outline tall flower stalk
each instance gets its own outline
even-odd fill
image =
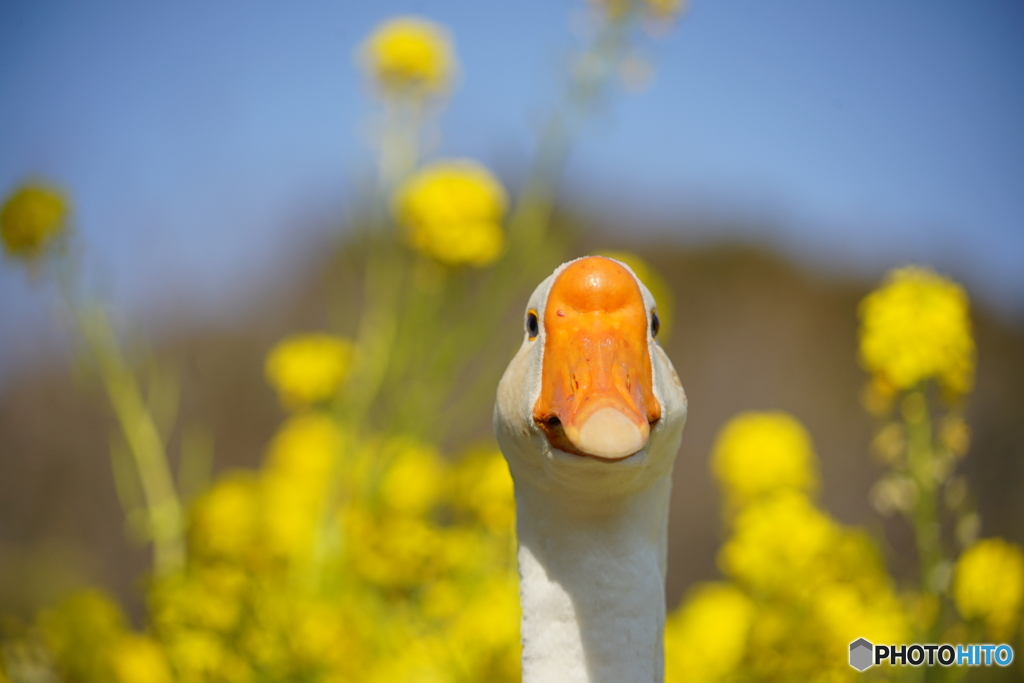
[[[185,549],[183,511],[167,459],[164,437],[160,434],[152,413],[144,399],[135,376],[124,357],[106,316],[99,306],[79,307],[72,311],[78,332],[96,365],[125,442],[143,493],[147,522],[147,531],[153,545],[153,569],[158,574],[172,573],[183,569],[185,561]]]
[[[81,341],[88,357],[95,365],[116,419],[142,493],[145,521],[143,532],[153,545],[153,567],[156,574],[175,573],[184,566],[185,552],[183,513],[165,450],[165,435],[161,435],[151,409],[144,398],[137,379],[125,358],[103,307],[87,299],[81,292],[80,267],[66,243],[68,232],[68,204],[60,190],[42,183],[32,183],[21,188],[11,195],[0,211],[0,231],[7,254],[24,262],[28,268],[40,270],[51,269],[55,272],[73,337]],[[112,450],[113,466],[116,472],[120,467],[116,451]]]
[[[921,588],[935,605],[934,618],[922,626],[922,637],[935,639],[941,632],[954,555],[942,533],[942,495],[954,478],[955,461],[967,451],[967,431],[960,415],[962,402],[973,382],[975,352],[966,295],[959,286],[925,268],[909,267],[892,272],[883,286],[863,299],[859,309],[861,320],[860,355],[862,364],[872,375],[864,397],[868,409],[885,419],[874,448],[889,470],[873,491],[873,502],[882,513],[900,512],[910,524],[915,536]],[[970,513],[961,505],[952,513],[959,518],[961,546],[971,545],[978,529],[968,529],[962,521]],[[938,409],[938,421],[934,404],[941,398],[946,410]],[[936,397],[933,387],[942,394]]]

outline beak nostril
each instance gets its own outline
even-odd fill
[[[560,430],[562,427],[562,423],[559,417],[555,415],[550,415],[546,417],[536,417],[534,420],[537,425],[549,430]]]

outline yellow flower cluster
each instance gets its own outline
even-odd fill
[[[0,236],[8,253],[15,257],[30,258],[38,256],[52,240],[59,236],[65,229],[68,210],[66,201],[60,192],[50,187],[39,184],[30,184],[22,187],[13,193],[0,209]]]
[[[882,287],[868,295],[860,304],[860,359],[865,369],[874,374],[877,386],[890,391],[910,389],[925,380],[936,378],[950,395],[961,395],[969,391],[973,382],[975,349],[971,328],[968,297],[960,286],[926,268],[909,266],[892,271]]]
[[[493,534],[502,534],[515,527],[515,505],[511,498],[510,477],[504,458],[495,458],[495,451],[490,448],[477,448],[464,455],[452,477],[453,489],[452,503],[460,514],[476,518]]]
[[[649,290],[657,303],[657,311],[660,322],[660,330],[657,338],[664,344],[669,339],[672,330],[674,315],[674,296],[671,287],[666,280],[643,259],[639,255],[628,251],[609,250],[599,252],[599,255],[614,259],[626,264]]]
[[[190,545],[191,552],[203,557],[222,559],[226,561],[239,560],[252,547],[258,533],[257,517],[260,511],[257,495],[259,483],[251,473],[240,471],[223,476],[195,505],[191,514],[192,519]]]
[[[282,405],[291,410],[328,400],[334,396],[349,374],[354,353],[354,345],[346,339],[325,334],[304,334],[290,336],[277,344],[268,355],[265,365],[266,380],[278,391]]]
[[[287,681],[516,681],[519,677],[519,629],[518,582],[514,567],[514,505],[511,479],[504,460],[495,447],[477,448],[451,463],[431,446],[407,437],[352,438],[325,412],[313,410],[290,416],[270,443],[263,468],[255,472],[226,472],[193,504],[188,519],[189,564],[183,573],[156,577],[148,591],[149,622],[145,634],[131,632],[117,607],[97,592],[84,593],[40,617],[40,627],[63,675],[80,683],[176,683]]]
[[[756,609],[754,603],[743,591],[728,583],[719,582],[697,585],[687,596],[682,607],[667,619],[665,631],[665,654],[666,680],[671,682],[698,681],[712,683],[723,679],[737,669],[744,657],[748,636]]]
[[[507,204],[506,192],[492,174],[479,164],[468,160],[454,160],[435,163],[422,169],[408,180],[396,191],[393,202],[396,219],[405,229],[410,246],[448,266],[468,265],[482,267],[493,263],[503,251],[504,239],[501,223]]]
[[[730,533],[718,556],[719,567],[729,581],[696,590],[669,618],[666,633],[667,681],[770,680],[852,681],[857,673],[846,664],[848,643],[861,636],[877,642],[901,642],[910,632],[910,620],[893,587],[875,543],[860,530],[844,527],[815,505],[809,494],[817,485],[817,466],[811,441],[804,427],[788,414],[776,413],[742,413],[724,426],[714,448],[711,465],[724,491]]]
[[[200,558],[248,564],[266,557],[296,560],[310,555],[336,458],[342,457],[345,440],[333,419],[321,413],[311,412],[288,418],[270,443],[265,466],[259,474],[243,471],[229,472],[222,476],[192,507],[189,541],[191,554]]]
[[[133,633],[127,629],[127,621],[116,604],[98,590],[90,589],[70,596],[54,607],[39,614],[38,623],[43,639],[60,665],[60,670],[66,680],[85,681],[111,681],[115,683],[169,683],[173,680],[168,662],[161,647],[150,637]]]
[[[815,507],[804,494],[786,491],[743,507],[733,522],[733,534],[720,551],[719,562],[724,572],[758,592],[806,591],[812,587],[805,580],[795,582],[791,579],[795,576],[807,577],[815,572],[831,547],[839,530],[830,518]]]
[[[335,463],[343,456],[347,443],[346,438],[333,419],[321,413],[315,412],[292,417],[282,425],[270,443],[263,472],[261,493],[265,511],[269,511],[264,520],[267,549],[276,556],[296,559],[311,552],[329,483],[334,476]]]
[[[453,77],[456,66],[455,59],[448,36],[442,27],[425,19],[407,16],[390,20],[377,27],[360,49],[360,60],[367,75],[386,94],[410,95],[419,97],[443,93],[448,87]]]
[[[712,471],[726,495],[729,505],[734,509],[780,489],[811,493],[817,486],[815,459],[810,437],[802,425],[789,414],[782,412],[746,412],[736,416],[724,426],[715,442],[711,458]]]
[[[997,642],[1009,637],[1019,621],[1024,600],[1024,551],[1017,545],[998,538],[990,538],[978,542],[963,553],[956,563],[952,593],[959,612],[967,619],[980,619],[984,621],[989,635]]]
[[[164,651],[157,642],[150,637],[126,632],[111,651],[111,663],[115,681],[138,683],[172,683],[173,679]]]

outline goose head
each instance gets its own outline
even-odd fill
[[[495,416],[496,435],[518,486],[526,484],[543,491],[599,500],[627,495],[646,487],[670,472],[686,417],[686,396],[672,365],[657,340],[658,320],[655,299],[627,265],[609,258],[590,255],[561,265],[535,289],[526,307],[522,345],[499,382]]]

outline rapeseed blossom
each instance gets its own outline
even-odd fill
[[[667,683],[682,683],[688,681],[702,681],[709,683],[723,679],[736,670],[745,655],[748,634],[755,614],[756,605],[746,594],[732,584],[721,582],[701,584],[691,590],[682,607],[667,618],[665,630],[665,679]]]
[[[969,391],[973,382],[975,349],[972,337],[967,294],[959,285],[923,267],[909,266],[891,271],[883,286],[866,296],[860,303],[860,359],[863,366],[874,375],[876,387],[889,391],[908,390],[928,379],[937,379],[947,393],[953,396],[961,395]]]
[[[979,541],[961,555],[955,566],[952,593],[957,609],[966,619],[983,619],[990,636],[997,641],[1009,637],[1019,620],[1024,599],[1024,551],[1017,545],[997,537]]]
[[[111,648],[123,634],[127,621],[120,609],[112,600],[99,590],[88,589],[69,596],[53,607],[42,612],[36,620],[45,644],[58,663],[60,672],[69,680],[94,681],[110,680],[112,673],[109,653]]]
[[[901,602],[889,583],[887,577],[879,577],[876,585],[869,590],[860,589],[855,583],[834,580],[820,581],[816,590],[801,597],[753,594],[757,608],[753,616],[747,640],[747,649],[738,680],[825,681],[857,681],[860,675],[847,664],[849,643],[859,637],[876,638],[878,642],[905,642],[911,635]]]
[[[411,95],[419,97],[443,93],[448,87],[454,75],[456,64],[450,41],[445,30],[436,23],[417,17],[406,16],[392,19],[378,26],[362,46],[359,53],[361,63],[368,77],[387,95],[398,94]]]
[[[743,413],[726,424],[716,441],[710,464],[724,490],[729,534],[720,551],[717,562],[727,580],[696,589],[666,622],[666,680],[790,680],[855,681],[857,673],[846,664],[846,648],[858,637],[876,638],[875,642],[904,642],[911,632],[909,618],[887,572],[876,544],[861,529],[843,526],[814,504],[809,494],[817,484],[817,464],[810,438],[801,424],[786,413]]]
[[[191,512],[190,551],[202,557],[217,558],[235,561],[243,561],[261,532],[260,525],[261,503],[259,496],[259,480],[249,472],[237,471],[222,477],[196,501]]]
[[[262,518],[268,548],[275,556],[292,557],[311,552],[316,534],[324,499],[333,475],[334,464],[341,455],[345,438],[335,420],[324,413],[313,411],[294,416],[285,421],[271,441],[261,478]]]
[[[447,464],[436,450],[423,444],[410,442],[393,461],[380,482],[380,495],[385,504],[391,509],[401,513],[419,515],[427,513],[438,504],[449,476]]]
[[[492,448],[473,450],[462,458],[452,477],[452,499],[453,507],[464,514],[479,519],[491,533],[508,534],[515,526],[515,508],[512,485],[506,461],[498,450]]]
[[[46,246],[66,230],[66,221],[68,210],[67,202],[62,194],[54,188],[39,184],[27,184],[13,193],[0,209],[0,236],[7,251],[13,256],[23,258],[33,258],[42,253]]]
[[[883,564],[877,547],[867,535],[857,529],[844,527],[813,505],[802,493],[783,491],[745,506],[734,520],[732,536],[725,543],[719,556],[719,567],[755,605],[749,621],[749,633],[740,676],[758,680],[852,680],[853,671],[844,664],[849,643],[859,637],[877,638],[877,642],[902,642],[910,635],[909,620]]]
[[[497,259],[504,247],[504,237],[501,224],[507,205],[506,193],[500,184],[486,168],[469,160],[440,161],[422,169],[398,188],[393,199],[393,208],[397,221],[405,230],[408,243],[418,251],[448,266],[470,265],[476,267],[488,266]]]
[[[364,437],[358,445],[324,412],[310,411],[289,417],[271,441],[263,467],[256,473],[227,473],[194,503],[190,520],[190,565],[184,574],[161,577],[148,592],[154,638],[178,680],[299,680],[322,681],[467,680],[516,681],[519,674],[519,612],[513,536],[514,506],[511,479],[503,458],[494,447],[478,448],[450,463],[433,447],[407,437]],[[326,592],[296,591],[296,577],[305,577],[318,542],[332,549]],[[340,498],[332,504],[329,494],[330,471],[340,462]],[[157,667],[158,658],[142,653],[129,665]],[[337,512],[323,516],[331,504]]]
[[[711,461],[713,473],[723,489],[730,506],[734,509],[744,505],[766,494],[781,490],[812,492],[817,486],[815,458],[809,435],[802,425],[789,414],[782,412],[744,412],[731,419],[722,429],[714,445]]]
[[[734,532],[719,554],[719,564],[725,574],[756,590],[787,591],[804,591],[811,587],[807,581],[824,559],[838,532],[836,525],[829,517],[817,509],[805,495],[792,491],[783,491],[742,508],[733,521]]]
[[[833,641],[844,645],[862,637],[872,642],[891,643],[903,642],[909,634],[909,624],[899,599],[883,575],[871,576],[873,585],[862,588],[851,582],[832,582],[824,584],[816,593],[813,600],[815,620],[826,628]]]
[[[347,379],[353,359],[354,345],[347,339],[326,334],[301,334],[290,336],[279,342],[268,355],[265,365],[266,380],[278,391],[282,403],[286,408],[295,409],[328,400],[334,396],[343,382]]]
[[[110,656],[115,682],[120,683],[172,683],[173,679],[165,653],[158,643],[150,637],[128,633],[121,637],[113,647]]]

